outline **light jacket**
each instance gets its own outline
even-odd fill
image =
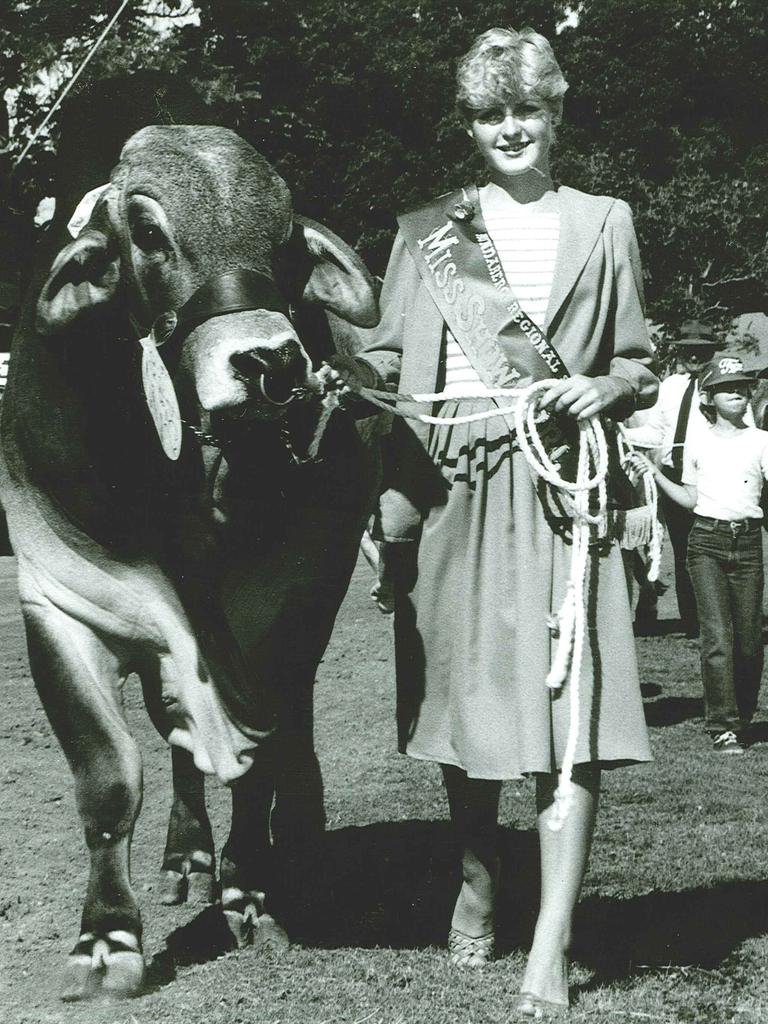
[[[560,233],[554,274],[544,330],[571,374],[608,375],[621,381],[625,396],[611,412],[616,419],[624,419],[636,410],[653,406],[660,382],[652,371],[653,357],[645,319],[640,256],[629,206],[620,199],[591,195],[562,186],[557,190],[560,203]],[[422,280],[401,235],[396,235],[381,294],[382,319],[377,327],[362,333],[365,347],[357,353],[389,384],[395,384],[401,393],[434,392],[438,379],[444,321]],[[418,421],[397,419],[393,428],[393,472],[391,483],[396,495],[390,502],[403,507],[388,516],[381,535],[391,541],[410,539],[417,534],[422,516],[438,499],[439,488],[428,468],[425,450],[430,428]]]

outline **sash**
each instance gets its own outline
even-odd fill
[[[523,387],[540,379],[568,377],[568,370],[547,338],[524,311],[511,290],[495,246],[483,221],[477,187],[471,186],[443,196],[424,207],[400,216],[398,221],[402,235],[422,280],[457,342],[485,385],[490,388]]]

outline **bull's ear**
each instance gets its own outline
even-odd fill
[[[355,326],[367,328],[375,326],[380,321],[376,287],[364,263],[346,243],[323,225],[302,217],[294,216],[294,232],[290,244],[302,243],[309,258],[309,275],[303,290],[303,300],[324,307]]]
[[[36,312],[36,327],[42,335],[52,334],[73,323],[78,317],[106,306],[116,295],[120,276],[120,261],[116,245],[101,231],[89,227],[62,249],[56,258],[39,297]]]

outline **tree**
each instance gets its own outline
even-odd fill
[[[507,0],[378,0],[195,0],[200,22],[160,35],[149,15],[160,5],[170,21],[187,10],[188,0],[136,0],[89,69],[88,78],[141,68],[170,72],[199,89],[210,104],[211,118],[237,129],[275,164],[293,190],[297,209],[328,223],[357,246],[376,273],[383,273],[397,212],[483,173],[453,111],[455,61],[480,30],[510,22]],[[624,197],[632,205],[643,252],[649,315],[673,333],[687,317],[704,315],[724,326],[739,312],[765,308],[768,148],[755,129],[768,121],[765,0],[587,0],[571,6],[560,0],[521,0],[514,8],[515,26],[531,25],[551,38],[570,85],[555,155],[555,172],[569,185]],[[92,0],[6,0],[0,39],[3,84],[18,89],[17,114],[25,131],[41,117],[31,84],[35,74],[63,60],[73,68],[103,25],[106,13],[94,14]],[[27,210],[49,184],[54,167],[41,144],[25,172],[22,189]],[[563,28],[569,5],[578,14]]]
[[[508,23],[508,4],[495,0],[480,6],[472,0],[382,0],[374,5],[367,0],[287,0],[279,5],[263,0],[205,0],[198,5],[208,62],[227,71],[217,94],[228,119],[274,163],[292,187],[298,208],[329,223],[356,244],[377,272],[382,273],[398,211],[437,192],[460,184],[471,171],[471,150],[452,111],[454,63],[476,33],[492,25]],[[558,0],[521,0],[515,15],[552,35],[566,5]]]
[[[684,319],[697,316],[712,320],[724,330],[739,313],[766,309],[768,202],[768,151],[758,127],[768,122],[768,66],[766,62],[766,7],[762,0],[639,0],[629,8],[622,0],[587,0],[579,6],[578,24],[561,33],[560,45],[571,86],[560,156],[563,178],[581,187],[622,196],[632,203],[644,258],[649,314],[673,334]]]
[[[54,144],[57,140],[58,117],[52,121],[52,131],[43,133],[18,169],[11,175],[10,170],[57,95],[82,61],[119,5],[118,0],[98,5],[91,0],[0,0],[0,90],[11,101],[14,126],[4,148],[6,175],[10,178],[12,199],[25,214],[51,186]],[[122,72],[132,72],[148,67],[169,71],[178,69],[178,58],[169,38],[158,32],[158,20],[171,19],[190,5],[186,0],[139,0],[129,4],[121,14],[118,22],[95,54],[82,81],[85,90],[95,81]]]
[[[117,72],[138,72],[146,63],[169,71],[178,66],[176,51],[158,31],[158,13],[170,18],[183,11],[183,0],[145,0],[127,5],[115,28],[97,52],[80,82],[47,130],[41,134],[22,161],[17,163],[27,143],[53,104],[56,95],[82,61],[108,21],[118,8],[118,0],[99,8],[90,0],[0,0],[0,89],[12,106],[12,132],[7,119],[0,156],[0,173],[5,201],[0,209],[0,287],[6,293],[19,295],[29,271],[35,239],[32,216],[41,197],[67,191],[62,179],[71,178],[71,188],[80,177],[73,165],[107,176],[111,164],[98,157],[110,150],[112,134],[119,131],[120,114],[115,110],[110,123],[108,104],[116,99],[106,94],[96,100],[101,106],[101,130],[86,116],[72,116],[56,157],[55,150],[61,123],[67,124],[67,109],[87,111],[89,93],[105,92],[100,83]],[[3,318],[14,316],[11,308]]]

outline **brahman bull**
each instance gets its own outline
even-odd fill
[[[378,317],[372,281],[355,253],[325,228],[292,216],[289,190],[267,162],[233,132],[214,127],[153,126],[132,136],[82,232],[59,250],[33,288],[16,335],[2,419],[1,492],[16,554],[31,669],[43,705],[72,769],[91,865],[80,936],[69,959],[63,997],[72,1001],[101,991],[124,996],[141,990],[144,976],[140,915],[129,877],[129,846],[142,795],[141,758],[121,711],[121,688],[130,672],[139,674],[151,720],[173,746],[178,787],[165,854],[174,899],[196,875],[212,879],[213,847],[197,771],[214,772],[233,787],[233,823],[220,865],[224,908],[236,933],[270,921],[263,904],[273,796],[285,830],[295,823],[313,786],[315,825],[322,825],[321,786],[312,748],[310,691],[351,572],[378,481],[376,455],[344,412],[328,416],[312,366],[333,353],[330,340],[300,328],[312,305],[355,325],[372,326]],[[317,461],[303,461],[326,424]]]

